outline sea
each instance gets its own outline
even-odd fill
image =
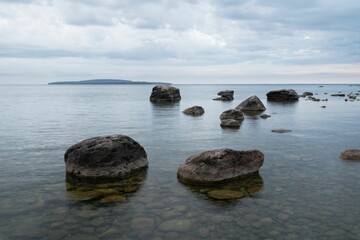
[[[345,101],[346,97],[335,97],[329,95],[341,92],[347,94],[360,92],[360,85],[218,85],[173,85],[179,88],[182,98],[180,102],[171,104],[154,104],[148,101],[153,85],[0,85],[0,240],[47,239],[51,240],[66,239],[76,240],[111,239],[306,239],[360,239],[360,161],[343,160],[338,156],[346,149],[360,148],[360,101]],[[115,134],[127,135],[141,144],[147,152],[149,167],[143,174],[128,182],[96,185],[73,184],[66,181],[64,153],[72,145],[88,138]],[[216,187],[187,186],[179,182],[176,175],[177,169],[190,156],[200,152],[220,148],[230,148],[236,150],[258,149],[264,153],[265,159],[258,175],[220,188],[242,191],[245,197],[229,200],[213,199],[207,194]],[[246,115],[239,129],[220,128],[219,116],[223,111],[234,108],[244,100],[253,95],[258,96],[267,108],[265,112],[271,118],[263,119],[256,115]],[[315,97],[324,101],[315,102],[303,98],[291,103],[268,102],[266,98],[267,91],[292,88],[300,94],[306,91],[313,92]],[[234,90],[234,101],[224,102],[211,100],[222,90]],[[182,110],[196,105],[202,106],[206,112],[202,116],[194,117],[183,114]],[[285,133],[273,133],[273,129],[287,129],[292,131]]]

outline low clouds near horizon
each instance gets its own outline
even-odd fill
[[[101,1],[89,0],[0,0],[0,84],[15,83],[43,83],[60,80],[75,80],[97,78],[116,78],[151,81],[162,81],[178,83],[322,83],[360,82],[360,2],[356,0],[307,0],[299,1],[271,0],[187,0],[183,1],[167,0],[151,0],[128,1],[106,0]]]

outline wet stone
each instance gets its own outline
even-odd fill
[[[161,224],[160,223],[159,229],[162,231],[168,232],[172,231],[179,232],[184,232],[190,229],[192,226],[194,222],[192,219],[172,219],[166,221]]]
[[[121,195],[109,195],[107,196],[106,196],[100,200],[100,203],[106,204],[107,203],[114,203],[121,202],[126,200],[125,196]]]
[[[208,197],[219,200],[235,199],[244,197],[246,195],[242,192],[230,190],[213,190],[207,193]]]
[[[270,131],[273,131],[271,132],[278,133],[287,133],[292,131],[293,130],[283,129],[275,129]]]
[[[124,187],[123,191],[126,193],[136,192],[138,190],[138,186],[127,186],[125,187]]]
[[[67,231],[63,229],[58,229],[60,230],[54,230],[49,233],[48,238],[50,240],[58,240],[62,239],[67,235]]]
[[[155,224],[154,220],[148,217],[142,216],[137,216],[139,217],[134,217],[131,221],[131,228],[134,230],[144,231],[153,229]]]

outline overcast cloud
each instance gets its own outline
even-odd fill
[[[140,0],[134,1],[104,0],[100,1],[90,0],[0,0],[0,84],[16,83],[46,83],[50,81],[76,80],[98,78],[113,78],[180,83],[322,83],[345,82],[360,83],[360,1],[356,0],[219,0]]]

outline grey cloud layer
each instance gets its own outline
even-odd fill
[[[253,63],[262,64],[302,65],[317,64],[358,64],[360,60],[360,0],[304,0],[300,1],[274,0],[188,0],[184,1],[170,0],[149,0],[129,1],[107,0],[100,1],[90,0],[0,0],[0,58],[60,58],[64,57],[87,58],[103,58],[136,61],[161,61],[165,64],[170,61],[188,65]]]

